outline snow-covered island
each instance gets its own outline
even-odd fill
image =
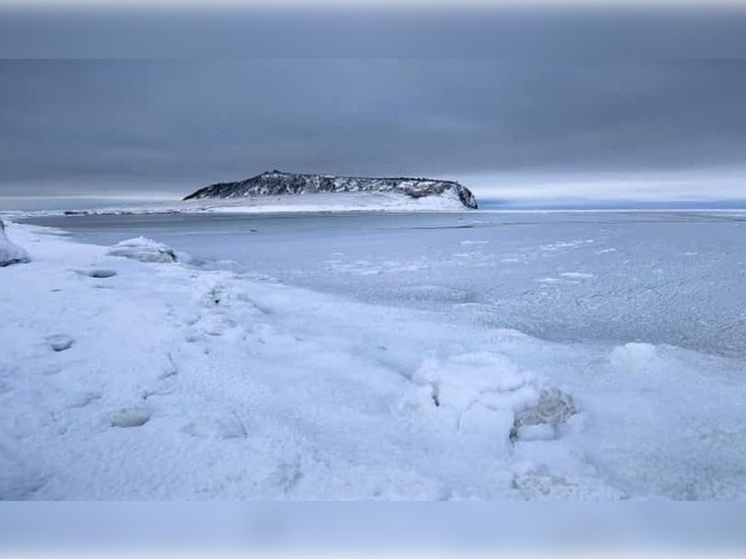
[[[200,189],[185,197],[183,201],[211,199],[249,200],[255,203],[275,199],[297,205],[340,203],[352,207],[369,208],[398,206],[404,209],[477,209],[477,201],[471,191],[457,182],[451,181],[417,178],[376,178],[290,173],[273,170],[241,181],[218,183]]]
[[[89,208],[76,208],[37,210],[8,210],[3,213],[10,219],[37,216],[76,215],[212,214],[216,213],[245,214],[336,213],[432,213],[472,211],[478,209],[477,199],[469,189],[454,181],[416,178],[374,178],[286,173],[274,170],[240,181],[213,184],[199,189],[183,198],[136,205]]]
[[[213,184],[197,190],[182,199],[167,200],[144,204],[90,208],[76,208],[37,210],[8,210],[3,213],[11,219],[35,216],[75,215],[204,214],[222,213],[239,214],[346,213],[430,213],[472,211],[478,209],[477,199],[469,189],[454,181],[416,178],[374,178],[286,173],[278,171],[271,171],[240,181]]]

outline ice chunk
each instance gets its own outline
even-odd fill
[[[119,256],[136,260],[143,262],[176,262],[177,256],[173,249],[166,245],[144,237],[139,237],[121,241],[109,249],[108,254],[112,256]]]
[[[0,267],[2,267],[18,263],[26,263],[30,261],[30,258],[25,250],[11,242],[7,237],[5,233],[5,226],[1,219],[0,222]]]

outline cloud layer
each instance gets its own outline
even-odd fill
[[[182,194],[210,182],[241,178],[270,169],[344,174],[449,177],[473,182],[479,195],[501,197],[510,183],[520,196],[590,196],[619,198],[640,196],[639,186],[624,186],[643,176],[647,197],[658,192],[660,198],[688,194],[700,184],[685,177],[722,178],[721,196],[737,196],[746,148],[746,63],[739,61],[596,62],[590,63],[484,60],[273,60],[147,61],[5,60],[0,66],[0,196],[162,193]]]

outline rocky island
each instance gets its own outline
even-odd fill
[[[427,200],[429,206],[450,209],[477,209],[477,201],[471,191],[457,182],[452,181],[418,178],[374,178],[291,173],[274,170],[241,181],[217,183],[200,189],[185,197],[184,200],[257,198],[262,197],[292,197],[301,195],[366,194],[401,198],[402,201],[420,202]]]

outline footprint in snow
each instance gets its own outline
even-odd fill
[[[79,275],[99,279],[103,279],[112,277],[117,275],[117,272],[115,270],[107,269],[94,269],[90,270],[75,270]]]
[[[69,400],[67,406],[69,408],[82,408],[87,406],[95,401],[102,399],[102,394],[99,392],[88,391],[90,392],[83,392],[73,395]]]
[[[188,343],[195,343],[200,342],[204,340],[204,336],[201,333],[197,332],[196,333],[192,332],[185,335],[184,340]]]
[[[181,430],[185,434],[198,438],[227,439],[237,439],[246,438],[248,434],[246,425],[236,413],[232,411],[220,411],[213,413],[208,413],[198,417],[184,425]]]
[[[57,365],[53,364],[48,366],[47,366],[40,369],[40,374],[48,376],[55,375],[61,373],[63,369]]]
[[[287,494],[301,481],[303,474],[299,458],[297,457],[289,462],[280,463],[270,475],[267,480],[270,485],[279,489],[282,493]]]
[[[64,334],[59,334],[46,337],[46,341],[53,351],[58,352],[64,351],[68,349],[73,345],[75,340],[71,336]]]
[[[30,499],[34,493],[46,483],[46,477],[36,470],[36,466],[32,463],[27,462],[18,456],[14,452],[0,444],[0,501],[17,501]]]
[[[165,380],[175,376],[179,373],[179,369],[171,354],[169,352],[168,357],[168,364],[164,367],[162,371],[157,377],[161,380]]]
[[[198,321],[197,325],[201,331],[210,336],[220,336],[236,326],[236,322],[228,316],[220,314],[207,314]]]

